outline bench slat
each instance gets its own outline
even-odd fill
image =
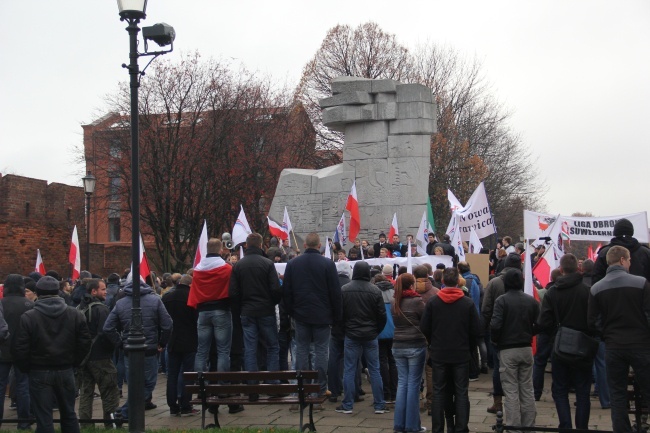
[[[296,380],[297,371],[261,371],[257,372],[239,371],[237,372],[203,372],[203,377],[207,380],[212,382],[221,381],[232,381],[257,380],[261,381],[276,380]],[[302,376],[304,379],[313,380],[318,379],[318,371],[301,371]],[[187,372],[183,374],[184,380],[188,382],[198,380],[198,372]]]

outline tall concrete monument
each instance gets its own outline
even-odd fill
[[[407,234],[415,235],[426,207],[429,181],[431,134],[436,132],[436,106],[430,89],[420,84],[402,84],[393,80],[376,80],[351,77],[339,77],[332,81],[332,97],[319,100],[323,113],[323,122],[329,129],[344,132],[343,163],[318,170],[285,169],[281,174],[270,210],[271,217],[281,221],[285,205],[289,212],[296,235],[302,237],[312,231],[331,237],[344,211],[347,197],[355,179],[360,208],[361,228],[359,238],[374,243],[381,232],[387,233],[394,213],[397,213],[400,235],[403,242]],[[350,239],[346,249],[352,244]]]

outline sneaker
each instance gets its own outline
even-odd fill
[[[477,381],[478,381],[478,377],[470,377],[469,380],[470,382]]]
[[[486,365],[482,365],[480,371],[481,374],[488,374],[488,366]]]
[[[157,405],[151,402],[146,402],[145,405],[145,410],[152,410],[157,408]]]
[[[328,401],[332,403],[336,403],[338,401],[338,397],[336,396],[330,396],[328,399]]]
[[[180,416],[181,412],[180,409],[170,409],[169,414],[170,412],[170,416]]]
[[[341,405],[337,407],[336,407],[335,411],[339,413],[347,414],[351,414],[354,412],[350,409],[346,409]]]
[[[374,412],[376,414],[382,414],[390,412],[388,408],[385,407],[381,409],[375,409]]]
[[[427,428],[423,426],[422,426],[419,431],[422,432],[426,432],[427,430]]]
[[[183,409],[180,411],[180,415],[183,416],[190,416],[199,414],[201,412],[197,409],[193,408],[189,408],[187,409]]]

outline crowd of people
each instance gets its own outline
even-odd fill
[[[426,247],[427,255],[449,255],[454,259],[452,267],[419,265],[411,269],[390,265],[372,266],[362,259],[406,256],[409,242],[419,256],[411,238],[402,244],[397,234],[389,244],[383,232],[375,245],[357,239],[348,252],[335,242],[331,246],[332,258],[324,257],[325,248],[316,232],[306,235],[303,252],[290,248],[287,241],[272,240],[266,249],[262,236],[254,232],[247,237],[242,258],[215,238],[208,240],[206,256],[185,274],[150,275],[139,287],[145,345],[145,410],[157,407],[152,398],[159,372],[167,374],[166,401],[171,417],[197,414],[183,385],[182,372],[193,371],[317,370],[321,396],[336,404],[336,413],[353,414],[354,404],[370,397],[376,415],[392,411],[394,432],[427,431],[420,409],[422,395],[433,432],[467,432],[470,412],[469,383],[492,369],[493,401],[487,412],[504,411],[507,425],[533,427],[536,421],[535,401],[541,399],[547,362],[553,363],[551,393],[557,409],[560,428],[588,428],[593,371],[601,406],[610,410],[615,432],[632,432],[627,411],[627,385],[630,366],[644,396],[650,396],[650,250],[636,241],[630,221],[622,220],[615,226],[613,240],[599,251],[596,263],[565,254],[547,287],[534,287],[540,301],[524,293],[523,249],[506,236],[490,258],[491,280],[482,282],[465,261],[459,261],[447,236],[438,243],[432,234]],[[20,419],[36,418],[38,432],[53,432],[52,409],[59,407],[62,432],[79,432],[79,419],[92,420],[92,402],[98,389],[106,426],[119,418],[128,418],[128,401],[120,406],[123,385],[128,378],[129,354],[124,348],[131,327],[132,281],[125,275],[111,274],[105,280],[84,270],[72,285],[52,270],[46,274],[9,275],[4,282],[0,311],[0,418],[8,384]],[[553,340],[565,327],[598,341],[594,353],[577,359],[564,357]],[[571,417],[570,388],[576,393],[575,423]],[[369,378],[372,397],[365,395],[362,376]],[[229,413],[242,412],[245,406],[229,405]],[[277,262],[287,263],[283,274],[278,274]],[[18,429],[31,429],[29,422],[21,422]],[[249,401],[256,401],[260,395],[250,394]]]

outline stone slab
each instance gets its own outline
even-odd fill
[[[276,195],[280,196],[285,195],[291,195],[310,194],[312,189],[311,182],[311,178],[317,170],[291,169],[284,169],[281,174],[276,191]]]
[[[374,97],[375,103],[379,103],[396,102],[397,98],[395,93],[378,93],[380,94],[375,94]]]
[[[423,85],[414,83],[404,84],[397,85],[396,89],[397,97],[397,102],[420,102],[433,103],[434,101],[433,95],[431,89]]]
[[[360,106],[354,106],[346,105],[327,108],[323,110],[322,120],[324,125],[326,126],[349,123],[370,121],[376,119],[376,105],[372,104],[367,104]]]
[[[372,122],[354,123],[346,125],[344,135],[345,133],[345,142],[344,149],[347,144],[353,144],[379,142],[387,141],[388,134],[389,130],[388,125],[388,121],[376,121]]]
[[[421,118],[428,119],[436,119],[436,105],[431,103],[421,102],[401,102],[397,104],[397,119],[417,119]]]
[[[320,107],[323,108],[331,107],[341,105],[361,105],[370,104],[374,102],[371,94],[366,92],[360,92],[357,91],[353,92],[349,92],[337,94],[331,97],[325,98],[319,100]]]
[[[385,140],[384,142],[356,143],[345,144],[343,150],[343,156],[346,161],[351,161],[370,158],[388,158],[389,155],[388,150],[388,144]]]
[[[400,82],[395,80],[389,79],[376,79],[371,81],[371,93],[396,93],[396,89]]]
[[[376,120],[393,120],[398,118],[399,114],[398,103],[394,102],[389,102],[385,103],[376,103]]]
[[[395,120],[389,121],[389,131],[390,135],[399,135],[432,134],[437,132],[437,126],[434,119],[405,119],[401,120]]]
[[[341,93],[359,91],[368,93],[372,91],[372,81],[373,80],[359,77],[344,76],[340,76],[333,79],[331,84],[332,88],[332,94],[336,95],[337,94]]]
[[[389,135],[387,145],[388,153],[388,157],[395,158],[399,158],[411,156],[423,157],[430,158],[431,139],[431,135]]]
[[[321,170],[312,178],[312,193],[339,193],[346,190],[350,191],[355,176],[354,171],[346,171],[344,170],[347,165],[339,164]]]

